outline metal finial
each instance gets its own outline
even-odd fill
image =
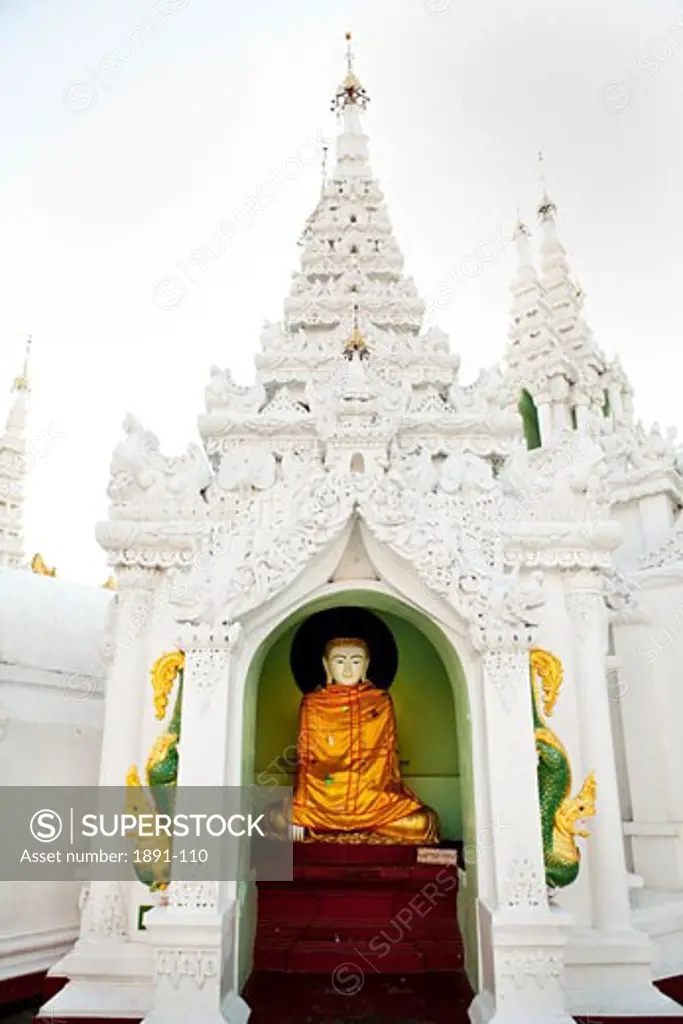
[[[29,391],[29,363],[32,341],[32,336],[29,335],[26,343],[23,370],[22,374],[16,377],[14,381],[14,390]]]
[[[546,180],[544,170],[544,154],[540,150],[537,155],[539,166],[542,195],[537,210],[540,221],[544,221],[553,219],[557,211],[557,207],[548,194],[546,184]]]
[[[354,56],[351,47],[351,33],[347,32],[345,36],[347,43],[346,59],[347,65],[347,72],[344,81],[340,86],[337,91],[331,105],[333,112],[340,114],[347,106],[352,105],[365,109],[369,101],[369,96],[355,73],[353,67]]]

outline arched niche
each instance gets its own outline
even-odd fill
[[[301,694],[292,677],[288,662],[290,641],[300,622],[318,610],[347,605],[367,607],[381,616],[394,633],[399,650],[399,669],[391,691],[396,711],[401,759],[410,763],[401,767],[406,783],[441,816],[444,838],[461,839],[467,851],[477,850],[471,718],[466,677],[456,649],[438,624],[416,607],[377,587],[337,589],[302,605],[276,625],[260,645],[249,663],[243,695],[241,784],[293,784],[298,709]],[[466,968],[473,987],[477,989],[477,856],[466,857],[466,876],[459,893],[459,920],[466,951]],[[257,903],[248,885],[242,883],[238,897],[242,924],[239,929],[238,979],[241,986],[250,973]]]

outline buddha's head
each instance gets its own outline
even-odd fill
[[[364,640],[353,638],[333,638],[326,644],[323,657],[323,663],[328,684],[333,683],[350,686],[356,685],[365,679],[370,659],[370,654],[368,646]]]

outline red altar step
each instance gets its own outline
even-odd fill
[[[248,1024],[344,1024],[352,1022],[359,1024],[469,1024],[467,1009],[472,999],[472,992],[462,972],[451,973],[394,975],[369,973],[358,990],[343,995],[335,988],[330,977],[320,974],[280,974],[255,972],[249,980],[244,995],[253,1011]]]
[[[416,848],[401,846],[353,846],[330,844],[296,844],[294,852],[294,882],[264,882],[259,884],[258,923],[254,955],[254,970],[313,974],[334,972],[343,967],[379,974],[412,974],[460,970],[463,966],[463,947],[457,923],[457,867],[419,863]]]

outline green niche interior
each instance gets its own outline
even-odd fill
[[[444,838],[462,839],[465,850],[469,850],[458,893],[458,915],[465,948],[465,969],[473,988],[477,989],[479,973],[477,907],[478,890],[477,821],[475,811],[472,735],[467,685],[458,653],[445,639],[440,627],[423,612],[391,596],[352,587],[317,599],[296,611],[273,632],[254,657],[247,676],[243,709],[243,756],[241,777],[244,785],[252,781],[265,785],[291,784],[295,767],[295,743],[300,693],[289,671],[289,648],[294,631],[307,616],[325,608],[354,604],[372,609],[394,630],[399,650],[399,672],[392,690],[396,705],[402,757],[420,765],[459,764],[454,776],[406,776],[406,780],[440,816]],[[246,882],[237,885],[239,933],[233,983],[241,990],[251,970],[256,923],[256,885]],[[429,694],[435,698],[432,712],[425,710]],[[429,733],[435,720],[438,740]],[[436,680],[446,679],[449,694]],[[440,758],[443,751],[452,755],[452,761]],[[404,720],[416,711],[417,721]],[[441,670],[429,671],[436,662]]]
[[[402,775],[407,785],[439,815],[443,839],[462,839],[462,818],[460,792],[460,766],[457,726],[452,688],[442,661],[434,647],[419,629],[398,616],[375,610],[393,633],[398,648],[399,660],[397,674],[391,689],[396,714]],[[289,627],[272,646],[265,657],[259,681],[256,709],[256,732],[254,766],[254,783],[261,785],[292,785],[294,780],[298,712],[301,694],[292,676],[289,665],[289,650],[298,622]],[[368,675],[372,680],[372,663]]]
[[[518,402],[518,410],[522,419],[523,424],[523,428],[527,449],[533,449],[541,447],[541,440],[539,420],[536,405],[530,393],[524,388],[520,394]]]

